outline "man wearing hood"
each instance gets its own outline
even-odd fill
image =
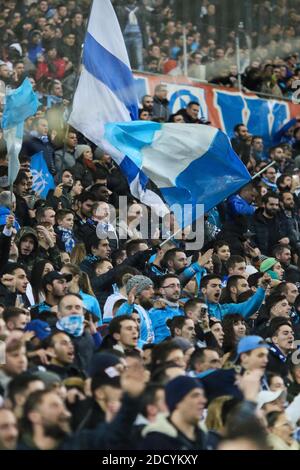
[[[32,269],[33,265],[36,260],[38,251],[38,240],[37,235],[35,230],[30,227],[23,227],[19,232],[15,240],[19,251],[19,256],[18,261],[24,265],[30,270]]]
[[[47,228],[39,224],[35,230],[30,227],[23,227],[18,234],[16,238],[16,242],[19,252],[19,256],[18,261],[25,265],[31,272],[34,263],[39,260],[46,259],[53,264],[56,269],[61,269],[61,264],[60,253],[55,243],[55,234],[53,229]],[[52,235],[51,229],[53,233]]]

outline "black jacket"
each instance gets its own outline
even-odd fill
[[[206,435],[200,428],[196,428],[196,439],[193,443],[175,427],[169,419],[169,418],[161,414],[156,421],[145,428],[142,433],[144,438],[138,447],[143,450],[172,450],[176,451],[183,450],[204,450],[206,447]]]
[[[269,359],[267,367],[267,371],[275,373],[279,375],[286,381],[289,373],[289,369],[288,364],[289,363],[288,359],[284,362],[270,350],[269,351]]]
[[[93,398],[90,397],[85,400],[76,403],[75,405],[69,406],[69,410],[71,411],[72,415],[72,428],[77,431],[80,431],[84,429],[96,429],[100,422],[105,422],[105,414],[98,404]]]
[[[154,118],[164,119],[167,122],[170,116],[169,103],[170,102],[166,99],[161,100],[156,96],[154,96],[153,103],[153,109],[152,113]]]
[[[5,307],[14,306],[17,298],[17,294],[15,293],[10,292],[4,285],[0,283],[0,305],[4,305]]]
[[[50,142],[45,143],[39,138],[32,136],[30,136],[24,140],[23,145],[21,151],[21,155],[24,156],[31,157],[37,153],[42,151],[49,171],[54,176],[56,172],[55,165],[54,152],[54,148]]]
[[[268,219],[264,217],[262,209],[258,209],[255,213],[250,220],[250,229],[256,234],[254,240],[256,244],[264,255],[272,255],[272,250],[281,238],[288,236],[287,232],[287,228],[282,225],[282,222],[279,216],[276,216],[272,219]]]
[[[74,180],[80,180],[82,184],[85,188],[92,185],[94,181],[93,176],[93,172],[91,169],[84,165],[82,157],[81,157],[77,159],[76,163],[72,169],[73,176]]]
[[[30,218],[28,206],[26,200],[22,197],[18,195],[16,195],[16,206],[15,215],[21,226],[22,227],[27,226],[31,226],[32,224],[32,219]]]
[[[0,235],[0,275],[8,262],[9,258],[9,254],[11,241],[11,236],[7,236],[2,233]]]

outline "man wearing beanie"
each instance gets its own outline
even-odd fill
[[[141,444],[141,449],[146,450],[154,449],[159,450],[204,450],[206,447],[206,435],[201,429],[199,425],[206,402],[202,385],[197,379],[185,376],[178,376],[166,385],[165,392],[166,403],[170,412],[169,416],[160,415],[156,421],[145,428],[142,433],[144,438]]]
[[[125,315],[130,315],[134,312],[137,312],[140,318],[140,336],[138,344],[138,347],[142,348],[145,343],[154,343],[154,332],[148,311],[153,305],[153,298],[154,294],[153,283],[151,279],[142,275],[135,275],[126,283],[126,289],[128,301],[121,306],[116,313],[116,316]]]

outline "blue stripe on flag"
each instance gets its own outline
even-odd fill
[[[182,196],[187,195],[185,191],[189,191],[190,195],[190,200],[195,204],[204,204],[206,213],[207,212],[229,196],[237,191],[242,186],[251,181],[251,177],[243,164],[237,157],[229,142],[227,137],[224,133],[218,132],[215,137],[208,151],[200,158],[194,161],[181,173],[177,176],[176,181],[177,191],[184,188],[182,192]],[[173,188],[161,190],[166,200],[173,189]],[[186,201],[177,200],[178,203],[185,203]]]
[[[139,174],[139,178],[142,189],[143,188],[144,190],[149,180],[148,178],[131,159],[126,156],[125,157],[119,166],[122,172],[126,177],[128,181],[129,185],[133,182],[137,175]]]
[[[117,96],[120,101],[124,103],[130,114],[133,120],[138,119],[138,112],[137,99],[132,72],[126,65],[97,42],[89,32],[87,32],[85,41],[83,57],[83,63],[88,72],[92,74],[97,79],[103,83]]]

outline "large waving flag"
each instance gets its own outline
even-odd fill
[[[156,184],[165,200],[170,206],[175,204],[196,206],[203,203],[205,212],[207,212],[237,190],[251,181],[251,176],[242,162],[234,151],[226,134],[211,126],[195,124],[164,124],[152,122],[137,121],[139,122],[107,124],[105,135],[106,139],[119,150],[124,153]]]
[[[4,131],[4,138],[7,144],[8,162],[8,181],[11,186],[13,184],[19,171],[19,154],[22,146],[24,126],[24,121],[29,117],[33,116],[37,111],[39,104],[38,99],[32,88],[30,80],[27,77],[23,82],[21,86],[16,89],[8,91],[4,108],[2,123],[2,127]]]
[[[54,180],[52,176],[49,172],[47,165],[44,158],[43,152],[41,151],[31,157],[31,170],[33,178],[33,183],[32,188],[41,198],[46,199],[47,195],[50,190],[55,188],[55,184]]]
[[[135,89],[133,77],[125,44],[117,18],[110,0],[94,0],[89,21],[84,45],[82,71],[74,98],[72,111],[69,122],[73,127],[81,132],[90,140],[108,152],[120,167],[128,180],[132,194],[146,204],[155,206],[161,215],[167,211],[160,198],[153,192],[146,188],[148,179],[133,162],[110,145],[104,138],[104,124],[114,122],[129,122],[138,118],[138,101]]]

